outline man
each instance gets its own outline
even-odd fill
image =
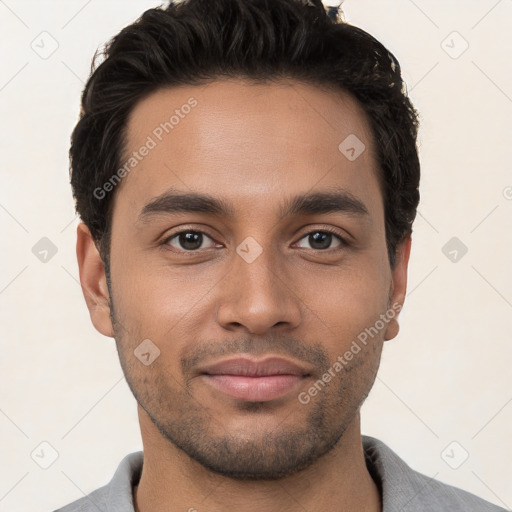
[[[149,11],[113,39],[83,91],[81,118],[71,136],[71,182],[81,223],[78,228],[77,253],[82,287],[93,324],[100,333],[115,338],[124,375],[137,401],[144,451],[126,456],[110,483],[60,511],[319,511],[493,511],[501,509],[470,494],[416,473],[381,441],[360,435],[360,408],[374,383],[384,342],[398,335],[398,317],[405,299],[412,227],[419,199],[419,165],[416,145],[417,115],[405,93],[397,60],[375,38],[327,13],[319,0],[187,0]]]

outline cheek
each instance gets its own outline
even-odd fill
[[[319,318],[326,326],[336,333],[351,332],[355,329],[367,327],[369,323],[373,324],[380,314],[384,312],[387,305],[390,281],[386,269],[376,263],[362,265],[358,262],[320,275],[304,274],[301,278],[300,283],[301,295],[308,306],[317,313]]]
[[[172,339],[172,346],[177,349],[183,339],[192,335],[194,329],[198,329],[201,322],[197,320],[207,314],[211,306],[210,302],[216,286],[222,286],[222,278],[226,271],[222,272],[220,268],[201,266],[196,267],[184,266],[172,268],[167,263],[151,264],[146,260],[131,256],[112,266],[112,281],[116,318],[139,337],[151,339],[162,345],[168,344]]]

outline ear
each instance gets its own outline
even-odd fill
[[[112,323],[110,317],[110,297],[107,285],[104,265],[89,229],[82,221],[77,227],[77,238],[76,251],[79,269],[80,282],[86,303],[90,314],[91,320],[95,328],[102,334],[109,337],[113,337],[113,332]]]
[[[396,255],[396,264],[392,274],[392,281],[389,302],[389,308],[396,313],[388,324],[384,336],[385,341],[393,339],[398,335],[399,329],[398,316],[400,311],[403,306],[405,300],[407,284],[407,275],[408,265],[411,247],[411,236],[409,235],[402,243],[397,246]]]

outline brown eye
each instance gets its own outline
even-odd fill
[[[334,249],[339,247],[345,245],[344,239],[340,236],[336,234],[329,231],[319,230],[309,233],[300,240],[306,240],[310,247],[300,246],[303,248],[310,248],[314,250],[323,250]],[[338,243],[333,248],[331,245],[333,242],[333,241]]]
[[[175,248],[179,250],[190,251],[195,251],[205,247],[202,247],[206,239],[212,240],[210,237],[203,233],[198,231],[181,231],[183,232],[176,233],[166,239],[163,243],[170,245]]]

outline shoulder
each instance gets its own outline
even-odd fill
[[[109,491],[109,483],[85,496],[54,511],[55,512],[107,512],[107,498]]]
[[[110,482],[104,486],[99,488],[83,497],[65,506],[54,511],[55,512],[110,512],[114,510],[117,512],[133,512],[133,486],[138,483],[142,469],[143,461],[143,451],[130,453],[122,460]]]
[[[383,499],[383,512],[398,510],[414,512],[441,512],[445,511],[456,512],[502,512],[506,510],[490,503],[466,491],[444,483],[422,474],[412,469],[394,452],[380,440],[367,436],[363,436],[363,446],[369,471],[380,486]]]

